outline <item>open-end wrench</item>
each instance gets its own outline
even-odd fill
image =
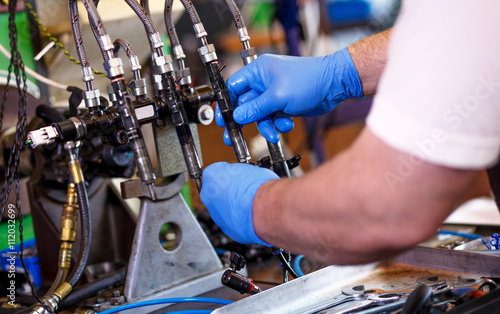
[[[321,310],[331,308],[343,304],[347,302],[358,301],[367,301],[357,303],[353,306],[357,305],[362,306],[359,308],[363,308],[371,304],[384,304],[389,302],[393,302],[399,300],[400,295],[396,293],[392,293],[388,294],[384,293],[380,294],[376,293],[365,293],[365,289],[364,285],[357,285],[343,288],[341,294],[336,296],[327,303],[322,304],[309,313],[314,313]],[[331,309],[333,312],[330,313],[336,313],[336,309]]]

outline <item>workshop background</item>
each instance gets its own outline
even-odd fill
[[[400,6],[400,0],[275,0],[236,1],[246,22],[252,45],[259,55],[269,53],[302,56],[320,56],[339,50],[358,40],[391,27],[396,19]],[[54,81],[84,89],[80,67],[68,57],[78,59],[68,14],[68,1],[57,0],[39,1],[18,1],[15,24],[18,30],[18,48],[25,66]],[[300,176],[343,151],[354,141],[364,126],[364,120],[371,104],[371,97],[347,101],[327,115],[308,118],[294,118],[295,128],[282,136],[281,141],[287,159],[301,155],[300,166],[292,170],[293,175]],[[139,215],[139,199],[125,202],[120,199],[119,186],[124,179],[100,179],[100,173],[105,170],[100,168],[89,193],[106,203],[101,205],[101,209],[110,207],[93,218],[97,236],[86,272],[82,281],[87,284],[103,276],[123,269],[131,252],[135,226]],[[28,188],[30,180],[38,170],[34,165],[35,158],[26,146],[20,152],[20,199],[24,221],[24,257],[33,282],[42,296],[56,275],[56,269],[47,265],[57,265],[58,241],[56,237],[59,215],[31,214],[31,205],[45,201],[43,197],[33,200],[29,194],[54,189],[47,193],[47,201],[59,200],[65,192],[66,180],[54,178],[55,185],[40,190]],[[264,288],[275,286],[282,278],[280,262],[259,246],[239,246],[223,235],[211,221],[202,203],[194,180],[188,180],[181,192],[216,250],[227,264],[231,263],[227,251],[237,252],[247,259],[249,274]],[[14,76],[9,74],[10,58],[6,56],[10,51],[8,0],[0,0],[0,43],[3,47],[0,57],[0,94],[5,95],[2,102],[0,145],[0,182],[6,181],[9,174],[9,166],[17,131],[19,94]],[[233,18],[223,1],[199,0],[193,2],[206,29],[208,42],[215,44],[220,64],[225,66],[222,72],[225,80],[243,66],[240,55],[241,44],[233,23]],[[142,67],[141,76],[147,79],[149,88],[148,96],[153,96],[151,52],[142,22],[123,0],[102,0],[97,7],[110,38],[125,38],[131,43]],[[173,19],[186,56],[185,61],[191,70],[192,86],[211,85],[198,54],[198,41],[193,34],[193,26],[180,1],[174,1]],[[28,73],[27,78],[27,120],[32,129],[41,124],[33,122],[39,105],[43,104],[63,110],[68,108],[69,92],[43,83]],[[220,161],[237,162],[233,150],[222,142],[223,130],[214,122],[208,125],[197,124],[203,166]],[[491,210],[496,210],[486,172],[482,172],[461,202],[476,214],[479,226],[491,223]],[[100,50],[94,38],[83,3],[78,1],[82,33],[93,69],[100,73],[105,73]],[[3,251],[0,302],[7,306],[8,298],[2,298],[9,284],[7,209],[0,224],[0,251]],[[242,128],[254,161],[268,155],[265,140],[259,135],[255,124]],[[151,18],[158,27],[166,54],[172,54],[164,21],[164,2],[151,0],[149,7]],[[98,311],[110,306],[124,303],[122,287],[102,293],[96,298],[83,302]],[[152,124],[145,124],[142,129],[154,168],[158,167]],[[64,163],[61,151],[54,150],[50,156],[43,156],[47,163],[53,162],[54,176],[68,174],[59,167]],[[29,283],[24,279],[15,284],[19,294],[18,303],[31,304]],[[432,246],[452,248],[465,243],[461,237],[433,239]],[[176,244],[176,231],[166,224],[159,239],[165,247]],[[93,87],[107,97],[109,79],[96,73]],[[304,272],[311,272],[327,266],[305,257],[303,264]],[[239,293],[224,290],[206,296],[222,296],[235,300],[241,297]],[[3,204],[17,204],[14,181],[9,197],[3,200]],[[478,232],[475,227],[455,227],[450,230],[469,233]],[[53,226],[45,231],[42,223],[34,220],[42,217],[53,222]],[[450,223],[459,224],[471,217],[466,214],[451,219]],[[124,61],[126,82],[135,78]],[[26,269],[18,262],[15,270],[21,274]],[[484,236],[491,235],[492,229],[487,227],[481,232]],[[21,240],[17,233],[15,244],[19,250]],[[83,101],[78,109],[86,108]],[[488,213],[481,215],[485,206]],[[171,310],[185,308],[173,306]],[[73,255],[77,255],[77,243]]]

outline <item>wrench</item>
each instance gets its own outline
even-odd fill
[[[400,294],[394,293],[366,293],[364,285],[357,285],[343,288],[341,294],[337,296],[332,299],[327,303],[317,307],[312,312],[316,312],[325,309],[331,308],[343,304],[347,302],[356,301],[366,301],[355,304],[363,308],[369,305],[378,304],[384,304],[396,301],[400,299]],[[328,311],[328,313],[337,313],[337,309],[330,309],[334,311],[332,312]],[[352,306],[348,308],[352,311]]]
[[[346,313],[350,311],[366,308],[371,305],[381,305],[391,303],[409,295],[413,292],[413,289],[390,290],[374,289],[365,289],[364,285],[357,285],[343,288],[341,294],[333,298],[330,302],[317,307],[314,311],[308,312],[311,313],[325,309],[330,309],[325,311],[324,313]],[[415,285],[422,284],[433,287],[433,290],[441,288],[446,285],[446,280],[442,279],[441,280],[436,276],[426,276],[417,278],[417,282]],[[332,309],[330,308],[336,307],[347,302],[351,302],[353,301],[360,301],[352,305],[345,307],[347,312],[339,308],[337,309]]]

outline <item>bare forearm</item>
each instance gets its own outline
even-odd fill
[[[380,77],[385,67],[387,60],[387,53],[389,40],[392,29],[389,29],[385,31],[361,40],[348,47],[349,54],[350,54],[356,68],[361,81],[363,91],[363,95],[367,96],[375,94]]]
[[[421,242],[434,232],[450,212],[457,198],[472,179],[471,172],[454,170],[424,163],[416,168],[413,174],[394,186],[388,183],[386,177],[387,173],[398,174],[397,169],[404,154],[389,147],[381,147],[374,136],[365,131],[362,139],[345,153],[323,165],[302,178],[272,181],[263,185],[254,199],[254,226],[258,236],[265,241],[288,249],[296,253],[304,254],[329,263],[342,264],[365,263],[387,257]],[[385,150],[378,157],[376,152],[381,148]],[[434,179],[437,171],[441,176],[439,180]]]

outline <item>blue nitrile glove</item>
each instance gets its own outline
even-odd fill
[[[279,179],[277,175],[270,170],[247,164],[230,164],[226,162],[220,162],[211,165],[206,168],[203,173],[203,183],[200,195],[202,201],[209,211],[213,220],[222,230],[225,234],[239,243],[248,244],[254,243],[270,246],[272,246],[262,240],[256,235],[253,224],[253,201],[256,194],[261,185],[270,180]]]
[[[278,131],[281,133],[285,133],[291,131],[294,126],[294,122],[287,116],[281,113],[275,113],[268,116],[261,120],[257,121],[257,128],[264,138],[274,144],[278,142],[280,138]],[[252,100],[259,96],[255,91],[251,90],[238,98],[238,103],[243,104],[247,101]],[[224,121],[218,105],[216,105],[215,116],[216,123],[221,127],[225,127]],[[231,147],[231,142],[227,132],[227,130],[225,130],[223,139],[225,144]]]
[[[263,55],[231,76],[227,82],[228,91],[232,99],[237,99],[233,116],[235,121],[240,124],[247,124],[261,120],[276,112],[290,116],[314,116],[323,114],[332,110],[340,103],[348,99],[359,97],[363,97],[361,83],[356,69],[346,47],[331,55],[320,57],[298,57],[271,55]],[[247,93],[252,93],[247,98]]]

